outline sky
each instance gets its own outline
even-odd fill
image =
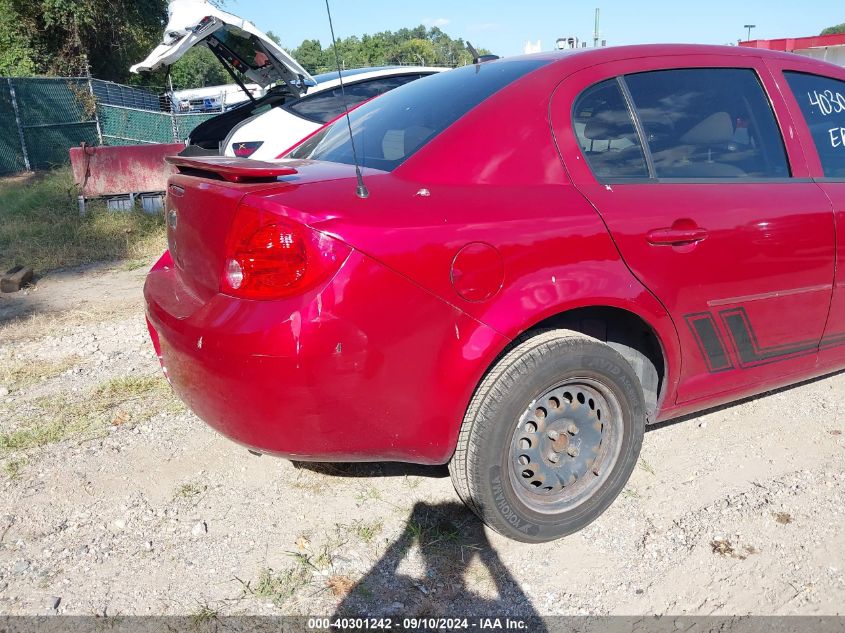
[[[601,9],[600,36],[610,45],[663,42],[725,44],[746,38],[745,24],[755,24],[751,39],[768,39],[817,35],[823,28],[845,22],[845,4],[840,0],[708,0],[692,2],[682,0],[638,2],[599,0],[592,2],[537,0],[522,2],[502,0],[330,0],[336,36],[343,37],[420,25],[438,26],[451,36],[462,38],[502,56],[522,54],[525,41],[541,41],[543,50],[551,50],[557,38],[575,36],[592,45],[595,7]],[[225,0],[224,9],[251,21],[262,30],[271,30],[280,37],[285,48],[295,48],[305,39],[319,39],[325,48],[331,42],[324,0]]]

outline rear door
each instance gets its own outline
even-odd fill
[[[553,126],[564,163],[577,186],[602,215],[628,267],[661,301],[675,322],[683,353],[677,402],[691,402],[721,393],[756,390],[783,383],[786,377],[808,372],[814,366],[830,303],[834,261],[833,215],[829,201],[808,176],[807,166],[784,103],[770,100],[772,77],[758,58],[746,56],[698,55],[681,58],[646,58],[593,67],[572,75],[557,88],[552,103]]]
[[[835,212],[838,263],[830,312],[821,346],[820,359],[822,363],[840,366],[845,362],[845,69],[809,63],[797,57],[795,61],[777,61],[770,64],[776,77],[785,79],[781,84],[787,103],[792,110],[801,136],[808,151],[808,162],[811,174],[831,201]]]

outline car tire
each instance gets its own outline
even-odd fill
[[[624,488],[637,462],[645,429],[645,408],[642,388],[632,367],[617,351],[600,341],[570,330],[557,329],[541,332],[517,342],[486,374],[476,391],[467,410],[449,469],[458,495],[489,527],[514,540],[536,543],[550,541],[578,531],[601,515]]]

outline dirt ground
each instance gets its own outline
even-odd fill
[[[209,429],[171,396],[147,338],[140,293],[144,271],[116,264],[56,273],[40,280],[36,289],[0,300],[0,614],[185,614],[203,620],[226,614],[450,615],[494,612],[499,615],[606,614],[838,614],[845,609],[845,376],[837,375],[649,431],[634,477],[619,499],[602,518],[580,533],[554,543],[532,546],[511,542],[483,528],[459,503],[445,469],[396,464],[308,465],[253,455]]]

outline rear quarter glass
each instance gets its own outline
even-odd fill
[[[785,71],[784,74],[805,119],[820,159],[825,178],[845,179],[845,81],[808,73]]]
[[[515,80],[547,64],[549,60],[536,59],[532,60],[501,61],[468,66],[434,75],[406,84],[364,104],[349,114],[349,118],[359,163],[364,167],[392,171],[419,149],[477,105]],[[345,118],[329,126],[294,150],[289,157],[354,164],[353,151]]]

